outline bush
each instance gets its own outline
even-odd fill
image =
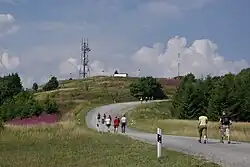
[[[139,98],[152,97],[155,99],[162,99],[166,97],[166,96],[163,91],[162,88],[161,84],[154,78],[152,77],[143,77],[134,81],[130,86],[130,91],[131,95],[139,99]]]
[[[35,115],[40,115],[42,111],[42,107],[35,99],[32,93],[24,91],[20,93],[11,99],[9,99],[3,103],[3,104],[0,108],[1,115],[4,121],[6,121],[12,119],[16,117],[25,118]]]
[[[50,80],[47,82],[43,88],[44,91],[48,91],[57,89],[59,85],[59,83],[56,77],[54,76],[52,76]]]
[[[0,115],[3,121],[7,121],[16,118],[27,118],[33,116],[39,116],[44,111],[49,114],[51,114],[58,113],[58,109],[57,105],[55,101],[50,99],[50,97],[47,97],[45,101],[41,105],[36,99],[35,101],[34,95],[30,92],[26,92],[26,91],[20,93],[11,99],[6,100],[0,108]]]
[[[1,126],[1,121],[4,122],[10,120],[14,118],[25,118],[33,116],[38,116],[44,111],[45,111],[49,114],[56,113],[58,112],[58,108],[56,102],[50,99],[50,97],[49,97],[41,104],[36,100],[34,96],[34,92],[29,90],[25,91],[23,89],[20,78],[17,73],[6,76],[0,78],[0,128]],[[57,77],[52,77],[49,82],[45,85],[47,91],[48,90],[55,89],[57,88],[59,84],[56,78]],[[37,90],[38,86],[35,82],[33,85],[33,90]]]
[[[51,99],[49,95],[48,95],[45,100],[43,104],[43,109],[46,113],[51,114],[59,113],[58,112],[58,107],[56,102],[54,101],[56,100]]]
[[[38,85],[35,81],[35,84],[34,82],[32,88],[35,92],[36,91],[38,90]]]

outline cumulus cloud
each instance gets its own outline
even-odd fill
[[[9,55],[9,54],[5,52],[1,54],[0,52],[0,68],[6,68],[7,70],[11,70],[17,68],[20,63],[19,58],[20,57],[10,56]]]
[[[20,28],[16,25],[15,24],[16,20],[15,19],[11,14],[0,14],[0,36],[7,35],[5,34],[10,34],[15,32]]]
[[[70,58],[65,61],[63,61],[60,63],[59,68],[60,74],[65,75],[67,75],[71,73],[73,74],[77,74],[80,68],[80,65],[78,60],[74,58]],[[97,60],[95,60],[89,64],[90,72],[91,70],[90,74],[91,76],[102,75],[112,75],[116,69],[114,68],[106,68],[104,64],[104,63],[101,62]],[[118,69],[117,69],[118,71],[120,70]]]
[[[102,75],[109,76],[113,74],[115,70],[118,70],[119,72],[119,69],[110,67],[106,67],[105,64],[97,60],[93,61],[90,65],[91,75],[93,76],[98,75]]]
[[[71,73],[75,73],[78,72],[78,71],[80,67],[77,63],[77,60],[74,58],[71,58],[67,59],[67,60],[60,63],[59,68],[60,74],[65,75],[67,75]]]
[[[250,66],[245,60],[229,61],[225,60],[217,51],[218,47],[215,43],[207,39],[195,40],[189,47],[187,44],[187,38],[177,36],[172,38],[168,41],[166,46],[160,43],[154,44],[153,47],[143,47],[134,54],[133,53],[132,59],[135,64],[138,64],[139,67],[150,68],[153,74],[159,76],[176,76],[178,67],[178,54],[180,54],[180,74],[184,75],[191,72],[198,76],[210,74],[213,75],[222,75],[229,72],[235,73],[239,72],[242,68],[246,68]]]

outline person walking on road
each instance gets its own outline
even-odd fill
[[[101,116],[100,113],[98,113],[97,118],[98,122],[100,123]]]
[[[226,136],[227,138],[228,144],[232,143],[231,142],[230,137],[230,127],[232,124],[231,118],[229,116],[228,117],[224,111],[223,112],[219,122],[220,124],[220,128],[221,138],[220,142],[223,143],[224,143],[224,140],[223,140]]]
[[[105,118],[106,120],[105,114],[104,116],[103,114],[102,121],[103,126],[105,123]]]
[[[105,121],[107,128],[108,132],[110,132],[111,121],[110,117],[106,117]]]
[[[118,121],[119,126],[120,125],[120,121],[121,122],[119,117],[117,117]]]
[[[203,133],[204,130],[204,144],[208,143],[207,142],[207,128],[208,120],[207,116],[200,116],[198,120],[198,126],[199,138],[198,142],[199,141],[200,144],[201,142],[201,140]]]
[[[100,132],[100,116],[101,118],[100,113],[98,113],[97,117],[97,121],[96,125],[97,127],[97,131]]]
[[[125,133],[126,126],[127,120],[125,115],[123,115],[123,117],[121,119],[121,123],[122,133]]]
[[[114,133],[118,133],[119,121],[117,117],[115,117],[114,122]]]

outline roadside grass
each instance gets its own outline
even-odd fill
[[[161,128],[164,134],[181,136],[185,136],[198,137],[197,122],[196,120],[184,120],[172,119],[172,114],[175,112],[170,102],[161,102],[153,104],[148,103],[138,107],[128,112],[129,126],[143,131],[151,132],[155,132],[157,128]],[[234,122],[231,128],[231,139],[235,141],[242,141],[249,142],[250,140],[249,135],[250,137],[250,123]],[[218,122],[208,122],[208,138],[220,139],[219,124]]]
[[[55,92],[52,92],[52,97],[65,106],[62,107],[65,111],[65,115],[63,120],[53,125],[16,126],[6,125],[4,130],[0,133],[0,167],[25,167],[29,166],[36,167],[43,167],[47,166],[54,167],[58,166],[63,167],[88,167],[125,166],[123,167],[150,166],[189,167],[205,166],[203,167],[219,167],[215,164],[206,162],[198,158],[180,153],[163,149],[162,151],[163,157],[157,161],[156,156],[155,146],[134,140],[127,137],[115,134],[102,134],[86,128],[85,116],[89,110],[99,106],[112,103],[113,99],[108,97],[107,93],[101,95],[101,88],[96,88],[92,87],[92,91],[80,90],[77,92],[74,89]],[[122,94],[117,97],[125,101],[132,101],[131,97]],[[77,96],[83,95],[84,99],[71,98],[76,93],[81,93]],[[42,100],[41,96],[44,92],[36,94]],[[66,85],[76,86],[68,81]],[[108,90],[115,89],[112,85]],[[98,84],[91,81],[91,85]],[[77,81],[78,83],[84,81]],[[78,85],[78,90],[80,85]]]

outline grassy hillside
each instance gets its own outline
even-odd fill
[[[160,102],[153,104],[145,104],[129,112],[128,115],[130,121],[129,126],[135,128],[142,130],[142,131],[155,132],[157,127],[161,128],[164,134],[176,135],[185,136],[190,136],[197,137],[198,134],[197,129],[197,120],[180,120],[174,119],[174,114],[175,112],[170,102]],[[250,141],[249,137],[250,135],[250,123],[243,123],[237,122],[239,123],[233,123],[231,130],[231,136],[232,140],[241,141]],[[209,122],[208,127],[208,132],[209,138],[220,138],[219,127],[218,122]]]
[[[130,96],[128,86],[134,79],[94,77],[85,80],[65,81],[61,82],[59,90],[48,92],[40,92],[35,95],[38,99],[43,100],[49,93],[60,105],[60,109],[64,111],[64,120],[54,125],[38,125],[31,127],[6,126],[5,130],[1,131],[0,142],[0,166],[7,167],[25,167],[29,166],[36,167],[43,167],[47,166],[54,167],[58,166],[63,167],[71,167],[94,166],[98,167],[113,166],[165,166],[188,167],[204,166],[205,167],[215,167],[219,166],[212,163],[208,163],[191,156],[186,155],[172,151],[163,150],[163,156],[160,160],[156,160],[155,146],[150,145],[130,139],[124,136],[109,134],[101,134],[87,128],[85,122],[85,116],[88,111],[93,108],[104,104],[113,103],[114,99],[111,97],[115,96],[116,101],[121,102],[135,100]],[[169,88],[165,87],[166,91]]]

